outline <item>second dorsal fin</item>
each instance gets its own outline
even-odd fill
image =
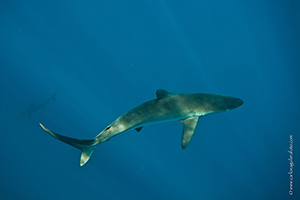
[[[138,132],[140,132],[143,127],[144,126],[136,128],[134,129]]]

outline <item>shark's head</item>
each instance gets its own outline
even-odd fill
[[[214,106],[216,110],[221,111],[226,111],[234,109],[240,106],[244,103],[243,100],[239,99],[239,98],[223,95],[218,95],[218,97],[216,98],[211,102],[213,106]]]
[[[238,107],[242,105],[243,105],[244,101],[240,99],[235,97],[225,96],[224,99],[225,105],[226,103],[229,110],[230,110]]]
[[[199,116],[204,115],[220,112],[231,110],[236,108],[240,106],[244,103],[241,99],[234,97],[224,95],[208,94],[196,94],[193,96],[194,107],[197,107],[197,113],[199,113]]]

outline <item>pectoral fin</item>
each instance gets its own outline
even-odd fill
[[[185,149],[188,145],[190,142],[192,137],[198,121],[199,116],[194,116],[196,117],[185,118],[187,119],[179,120],[183,123],[183,127],[182,142],[182,148]]]

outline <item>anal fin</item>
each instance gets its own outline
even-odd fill
[[[183,149],[185,149],[189,144],[193,135],[195,129],[198,121],[199,116],[194,116],[196,117],[191,117],[181,120],[180,120],[183,124],[182,142],[181,144]]]

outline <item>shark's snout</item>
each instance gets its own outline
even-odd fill
[[[237,102],[238,106],[238,107],[244,104],[244,101],[238,98],[237,97],[238,104]]]
[[[232,97],[229,99],[228,98],[229,104],[228,104],[231,110],[232,109],[233,109],[238,107],[242,105],[243,105],[244,101],[238,98]]]

